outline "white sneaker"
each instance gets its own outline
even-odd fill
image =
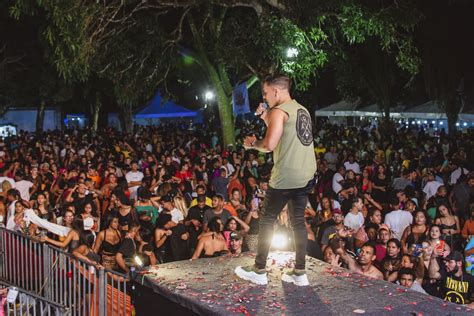
[[[267,274],[265,270],[264,269],[260,270],[256,269],[257,268],[253,265],[251,266],[242,267],[240,266],[236,267],[234,271],[238,277],[239,276],[242,279],[249,281],[253,283],[261,285],[265,285],[268,283]]]
[[[293,270],[291,271],[285,272],[282,276],[282,281],[295,284],[295,285],[300,286],[308,286],[309,282],[306,274],[304,271],[300,272]]]

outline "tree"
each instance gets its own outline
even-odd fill
[[[426,17],[417,32],[417,43],[420,47],[423,62],[422,73],[428,95],[433,99],[438,101],[445,110],[448,120],[449,133],[454,136],[459,113],[462,107],[462,83],[465,76],[469,74],[474,65],[472,59],[474,52],[474,44],[464,36],[470,35],[467,31],[474,27],[471,17],[472,9],[471,3],[466,1],[432,2],[423,1],[421,7]]]
[[[261,77],[266,73],[280,71],[290,74],[294,79],[296,89],[305,90],[310,86],[311,80],[326,63],[329,57],[339,56],[344,45],[360,44],[370,37],[377,38],[385,51],[393,51],[398,64],[406,68],[417,68],[417,62],[410,38],[403,33],[403,19],[393,13],[405,13],[409,17],[409,1],[382,1],[380,6],[358,4],[351,1],[340,1],[328,3],[324,1],[287,1],[269,0],[260,2],[254,1],[234,1],[217,0],[205,2],[195,1],[115,1],[87,3],[61,2],[50,0],[19,0],[10,10],[15,17],[25,12],[44,12],[50,22],[43,35],[46,41],[53,49],[53,60],[60,74],[68,80],[86,81],[93,75],[109,79],[113,82],[118,104],[129,119],[135,105],[154,93],[157,87],[167,88],[169,82],[176,79],[183,64],[177,62],[179,53],[185,50],[195,65],[200,67],[207,82],[212,83],[216,93],[224,145],[235,141],[230,100],[233,85],[244,80],[255,82],[255,77]],[[293,54],[286,55],[289,48]]]

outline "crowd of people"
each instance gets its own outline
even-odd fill
[[[216,133],[207,128],[189,128],[188,124],[165,124],[160,126],[136,127],[134,134],[122,133],[109,128],[96,133],[74,130],[45,132],[40,135],[24,133],[6,138],[0,142],[0,225],[63,249],[80,259],[94,265],[127,273],[132,266],[143,266],[188,259],[197,259],[256,250],[260,215],[272,167],[271,155],[245,149],[238,145],[222,146]],[[373,127],[349,127],[316,123],[313,129],[318,173],[318,181],[311,193],[305,214],[308,237],[308,255],[371,277],[388,281],[459,304],[471,304],[474,284],[474,174],[472,149],[474,140],[472,133],[461,133],[454,137],[443,134],[431,135],[418,126],[400,126],[388,135]],[[284,210],[275,224],[275,230],[287,231],[291,224]]]

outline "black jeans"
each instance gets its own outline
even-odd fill
[[[288,203],[289,215],[290,222],[292,226],[295,245],[295,269],[305,269],[305,260],[307,244],[307,231],[306,231],[304,214],[308,199],[308,194],[314,186],[316,180],[312,179],[305,187],[293,189],[276,189],[269,187],[266,194],[259,224],[258,248],[255,265],[258,269],[265,269],[267,258],[273,234],[275,221],[286,204]]]

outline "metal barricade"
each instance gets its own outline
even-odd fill
[[[43,295],[41,292],[42,285],[45,278],[44,269],[44,251],[47,246],[19,233],[8,230],[5,228],[0,228],[0,279],[33,293]]]
[[[104,314],[100,315],[115,316],[121,316],[132,315],[132,307],[130,293],[129,288],[128,290],[129,283],[127,279],[127,275],[115,271],[109,270],[103,270],[100,272],[104,272],[104,281],[105,286],[104,288],[105,306]]]
[[[69,310],[70,315],[115,316],[124,316],[132,314],[131,299],[129,294],[127,276],[114,271],[101,269],[96,270],[94,266],[73,256],[67,252],[50,245],[42,244],[32,239],[15,232],[0,228],[0,279],[19,287],[28,290],[57,304],[66,306]]]
[[[0,308],[4,308],[5,312],[5,315],[12,316],[21,316],[25,315],[40,316],[46,315],[51,316],[66,316],[70,315],[70,311],[64,306],[53,302],[37,295],[19,288],[14,288],[19,292],[14,302],[10,302],[7,300],[4,307],[0,305]],[[11,286],[7,283],[0,281],[0,288],[10,287]]]

